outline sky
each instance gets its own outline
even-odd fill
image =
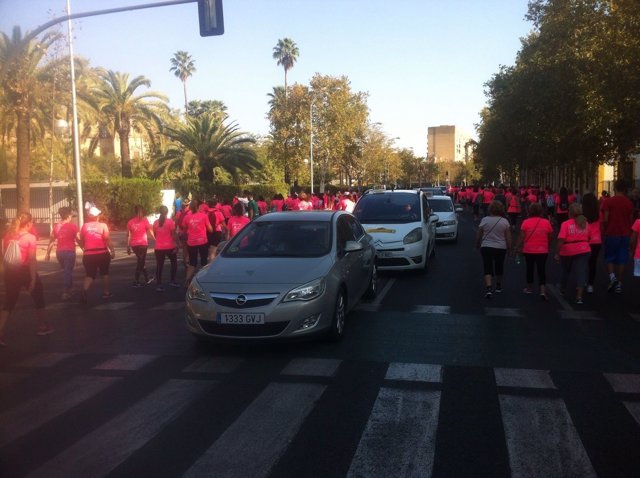
[[[268,135],[268,94],[284,83],[284,71],[271,56],[279,38],[290,38],[299,46],[298,60],[288,74],[288,83],[308,84],[314,74],[348,77],[353,92],[367,92],[371,123],[378,123],[398,148],[412,148],[417,156],[426,156],[427,127],[453,124],[474,136],[479,113],[486,103],[483,86],[502,65],[513,65],[522,39],[533,27],[524,19],[528,0],[223,0],[225,34],[221,36],[199,37],[197,3],[161,7],[74,20],[74,52],[90,60],[90,65],[130,74],[131,78],[142,74],[151,81],[151,90],[168,95],[172,108],[184,108],[182,84],[170,70],[170,59],[177,50],[187,51],[195,61],[196,71],[187,83],[188,100],[222,100],[232,121],[237,122],[241,130],[258,135]],[[10,34],[15,25],[21,26],[23,33],[64,14],[67,0],[0,0],[0,31]],[[71,0],[71,12],[76,13],[157,2],[153,0]]]

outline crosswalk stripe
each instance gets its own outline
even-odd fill
[[[330,377],[334,376],[342,360],[333,359],[311,358],[297,358],[291,360],[281,372],[281,375],[290,375],[313,376]]]
[[[47,393],[0,414],[0,447],[32,431],[48,421],[65,412],[87,399],[98,393],[114,383],[120,379],[113,377],[77,377],[56,387]]]
[[[450,306],[436,305],[417,305],[413,307],[412,312],[415,313],[439,314],[447,315],[450,314],[451,308]]]
[[[150,309],[152,310],[173,310],[184,309],[185,307],[185,303],[186,302],[183,301],[179,302],[167,302],[157,306],[156,306]]]
[[[442,383],[442,366],[440,365],[409,363],[394,363],[389,364],[385,378],[387,380],[413,381],[417,382]]]
[[[636,422],[640,425],[640,402],[634,402],[624,401],[623,403],[627,409],[634,418]]]
[[[485,315],[489,316],[506,317],[523,317],[522,313],[519,309],[513,308],[486,307],[484,309]]]
[[[561,310],[560,313],[562,319],[573,320],[602,320],[602,318],[597,316],[595,311],[577,310]]]
[[[182,370],[184,372],[211,373],[228,374],[234,372],[239,367],[243,360],[239,358],[222,356],[223,357],[204,357],[197,360]]]
[[[216,478],[231,477],[245,478],[250,477],[255,478],[266,477],[297,432],[305,418],[323,393],[325,386],[319,384],[281,383],[271,383],[265,389],[244,412],[193,465],[183,476],[190,478],[215,476]]]
[[[640,394],[640,374],[607,373],[604,374],[606,379],[610,384],[615,392]]]
[[[553,476],[578,476],[583,478],[596,477],[596,474],[574,426],[564,403],[561,399],[556,399],[500,395],[499,398],[509,456],[512,477],[517,478],[545,478]]]
[[[71,353],[59,353],[53,352],[51,353],[44,353],[36,355],[29,359],[23,361],[17,364],[18,367],[41,368],[51,367],[65,360],[70,357],[75,355]]]
[[[97,365],[93,369],[100,370],[117,370],[132,371],[140,369],[157,358],[155,355],[135,354],[120,354]]]
[[[541,370],[520,369],[506,368],[495,368],[494,371],[497,386],[508,387],[515,387],[539,389],[557,389],[550,375],[549,371]]]
[[[405,390],[382,388],[378,396],[348,472],[348,477],[378,476],[399,476],[428,477],[432,474],[435,446],[435,439],[439,414],[440,392],[432,391]]]
[[[107,302],[93,307],[94,310],[120,310],[131,306],[135,304],[135,302]]]
[[[98,478],[106,475],[152,438],[195,399],[211,387],[214,382],[182,380],[170,380],[155,391],[110,421],[94,430],[63,452],[30,474],[29,478],[63,478],[73,476]]]

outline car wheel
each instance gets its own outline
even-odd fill
[[[377,282],[378,280],[377,271],[377,267],[374,261],[372,269],[371,277],[367,288],[364,294],[364,298],[370,300],[374,299],[377,295],[378,291],[378,286]]]
[[[346,303],[344,290],[342,288],[338,293],[335,304],[333,320],[329,332],[329,339],[333,341],[338,341],[343,337],[344,331],[346,312]]]

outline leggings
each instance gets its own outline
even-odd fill
[[[590,244],[591,254],[589,258],[588,269],[588,278],[587,285],[593,285],[595,277],[596,271],[597,261],[602,244]]]
[[[506,249],[487,247],[481,247],[481,254],[483,259],[484,275],[491,275],[502,276],[503,274],[504,262],[506,253]]]
[[[177,253],[175,248],[173,249],[156,249],[154,252],[156,260],[156,279],[158,284],[162,284],[162,274],[165,258],[168,257],[170,261],[170,278],[171,282],[175,282],[177,269]]]
[[[538,254],[526,253],[522,255],[524,255],[526,266],[526,280],[527,284],[532,284],[534,280],[534,269],[537,269],[537,272],[539,281],[539,285],[546,285],[546,263],[548,255],[547,253]]]
[[[576,283],[576,287],[583,287],[586,281],[588,262],[590,254],[589,252],[580,254],[568,256],[560,256],[561,266],[562,266],[561,285],[561,290],[565,290],[571,275],[575,276]]]
[[[141,272],[147,281],[148,277],[145,267],[146,258],[147,254],[147,245],[142,245],[140,246],[132,246],[131,248],[135,255],[137,259],[135,274],[135,281],[138,282]]]

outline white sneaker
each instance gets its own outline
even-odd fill
[[[586,291],[590,294],[594,293],[594,289],[592,285],[587,285]]]

